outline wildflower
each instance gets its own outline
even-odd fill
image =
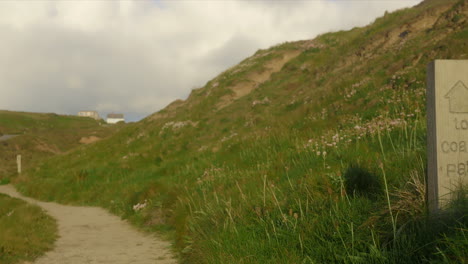
[[[138,203],[133,206],[133,210],[136,212],[137,212],[146,207],[147,205],[147,200],[145,200],[144,203]]]

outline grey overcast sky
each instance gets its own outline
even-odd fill
[[[283,42],[313,38],[322,33],[367,25],[385,12],[416,5],[422,0],[282,0],[168,0],[151,0],[123,1],[115,0],[55,1],[29,0],[19,1],[1,0],[0,8],[0,109],[16,111],[51,112],[62,114],[75,114],[80,110],[97,110],[102,115],[111,112],[124,113],[130,121],[135,121],[161,109],[176,99],[185,99],[193,88],[201,86],[227,68],[239,62],[259,49],[264,49]]]

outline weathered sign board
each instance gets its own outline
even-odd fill
[[[428,65],[427,86],[427,118],[428,134],[427,138],[428,146],[428,162],[427,195],[429,209],[432,213],[443,208],[451,198],[451,194],[461,186],[468,184],[468,60],[436,60]]]

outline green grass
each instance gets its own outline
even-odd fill
[[[25,261],[32,261],[52,248],[57,236],[57,226],[55,220],[48,216],[43,210],[36,206],[30,205],[21,200],[0,194],[0,263],[6,264],[21,263]]]
[[[461,58],[467,48],[460,19],[454,22],[451,17],[467,8],[457,4],[440,15],[439,24],[430,29],[412,32],[408,41],[398,42],[386,48],[373,45],[373,41],[385,41],[387,32],[395,30],[435,12],[439,6],[457,1],[431,1],[413,9],[397,11],[362,29],[326,34],[316,39],[321,47],[306,48],[307,41],[287,43],[256,54],[261,56],[253,57],[225,72],[191,95],[179,108],[162,111],[168,116],[150,117],[136,124],[124,127],[113,137],[50,159],[15,181],[22,192],[35,197],[69,203],[101,206],[145,229],[166,234],[171,238],[183,261],[189,263],[459,263],[468,258],[466,208],[458,207],[463,216],[452,214],[436,219],[427,216],[425,205],[426,137],[425,69],[428,62],[436,58]],[[297,50],[304,51],[248,95],[240,98],[221,110],[213,110],[220,97],[230,92],[227,87],[233,82],[240,80],[283,52]],[[357,165],[366,179],[375,182],[371,191],[351,184],[354,178],[346,174]],[[266,98],[268,103],[253,104]]]
[[[97,121],[90,118],[86,118],[74,116],[64,116],[53,114],[44,114],[20,112],[0,111],[0,134],[19,135],[9,140],[0,142],[0,175],[0,181],[7,181],[12,175],[16,174],[16,155],[22,155],[23,169],[31,168],[40,161],[48,157],[66,152],[73,148],[81,145],[80,140],[83,137],[96,136],[94,137],[104,138],[110,135],[119,129],[120,125],[116,126],[108,126],[101,121]]]

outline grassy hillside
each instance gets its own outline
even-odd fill
[[[23,168],[34,167],[34,164],[48,157],[55,155],[64,153],[75,147],[109,136],[117,128],[107,126],[102,122],[87,118],[72,116],[64,116],[53,114],[44,114],[6,111],[0,111],[0,135],[17,135],[7,140],[0,141],[0,182],[5,181],[10,176],[16,174],[16,155],[22,154]]]
[[[21,200],[0,194],[0,263],[5,264],[16,263],[20,263],[33,260],[52,248],[57,235],[57,226],[55,220],[48,216],[37,206],[30,205]]]
[[[17,183],[23,192],[36,197],[64,202],[102,206],[146,229],[165,232],[173,240],[183,262],[192,263],[437,263],[441,262],[462,263],[468,258],[466,196],[462,191],[452,207],[457,209],[440,218],[427,218],[425,207],[426,130],[425,89],[426,64],[435,59],[468,59],[468,5],[466,1],[450,0],[430,0],[415,7],[385,15],[366,27],[321,35],[313,40],[286,43],[258,52],[191,93],[187,100],[176,102],[138,123],[127,126],[110,138],[51,159],[35,170],[31,170]]]

